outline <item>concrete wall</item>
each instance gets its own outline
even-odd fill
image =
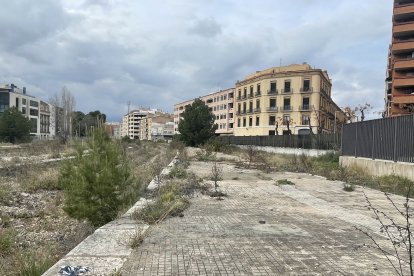
[[[315,157],[328,154],[330,153],[334,153],[336,151],[330,150],[326,150],[306,149],[290,148],[270,147],[266,147],[254,146],[255,149],[258,150],[267,152],[272,153],[280,154],[297,155],[305,155],[311,157]],[[247,149],[247,146],[237,146],[243,149]]]
[[[411,180],[414,180],[414,163],[407,163],[399,162],[397,163],[392,161],[382,160],[374,160],[367,158],[358,158],[346,156],[340,156],[340,162],[341,166],[345,167],[352,166],[357,166],[361,168],[366,172],[371,175],[376,176],[393,175],[397,175],[403,177],[405,177]]]

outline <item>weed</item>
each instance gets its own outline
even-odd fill
[[[30,252],[25,254],[21,257],[20,264],[18,274],[20,276],[39,276],[43,274],[45,272],[54,264],[55,260],[55,258],[54,258],[48,254],[47,255],[43,254],[33,253],[35,252]]]
[[[281,180],[277,180],[277,185],[295,185],[295,183],[292,183],[294,182],[287,180],[289,179],[279,179]]]
[[[137,226],[135,229],[134,233],[131,236],[129,242],[129,246],[134,249],[135,248],[136,248],[143,243],[145,236],[145,228],[141,226]]]
[[[232,180],[240,180],[240,178],[238,177],[233,177]]]
[[[216,154],[210,151],[206,150],[206,151],[201,150],[196,152],[196,159],[199,161],[205,162],[214,161],[216,160]]]
[[[40,172],[36,172],[36,174],[32,176],[32,179],[28,179],[22,183],[20,184],[22,185],[24,190],[28,192],[35,192],[39,190],[61,190],[62,188],[59,183],[58,179],[59,175],[59,173],[58,169],[54,168],[48,168],[50,169],[41,170]]]
[[[189,201],[182,197],[176,198],[176,195],[169,192],[164,194],[154,202],[149,204],[142,209],[134,212],[132,216],[134,219],[143,221],[149,224],[155,224],[160,222],[164,219],[169,216],[176,216],[182,213],[189,205]]]
[[[351,183],[344,183],[344,185],[343,190],[349,192],[351,192],[355,190],[355,185]]]
[[[185,165],[179,164],[175,166],[171,169],[171,170],[169,174],[169,178],[176,178],[183,179],[187,177],[187,173],[185,169]]]
[[[413,197],[414,195],[414,182],[406,178],[394,175],[387,175],[389,176],[384,176],[378,177],[375,179],[378,184],[379,189],[384,192],[389,192],[396,193],[402,195],[407,195],[408,193],[408,197]]]
[[[4,257],[9,255],[12,254],[15,248],[16,238],[16,234],[13,230],[9,229],[0,229],[0,257]]]

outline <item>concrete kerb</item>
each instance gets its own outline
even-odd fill
[[[142,230],[143,235],[150,226],[143,224],[138,227],[137,223],[131,216],[135,211],[144,208],[151,200],[142,198],[137,202],[123,215],[119,218],[99,228],[78,245],[43,274],[43,276],[57,276],[61,266],[77,266],[88,267],[91,271],[84,275],[111,275],[118,271],[123,265],[133,250],[129,244],[131,237],[136,233],[137,229]],[[168,166],[160,174],[166,177],[178,161],[178,153]],[[152,190],[163,184],[153,179],[146,189]]]

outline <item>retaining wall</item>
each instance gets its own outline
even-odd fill
[[[258,150],[267,152],[272,153],[280,154],[297,155],[305,155],[311,157],[317,157],[323,155],[325,155],[331,153],[335,153],[335,151],[333,150],[325,150],[309,149],[291,148],[271,147],[266,147],[254,146],[255,149]],[[243,149],[245,149],[249,146],[237,146]]]
[[[373,176],[396,175],[407,178],[414,181],[414,163],[395,162],[391,161],[383,160],[375,160],[367,158],[358,158],[346,156],[340,156],[340,164],[342,167],[355,166],[362,168],[365,172]]]

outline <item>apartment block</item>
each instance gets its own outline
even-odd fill
[[[131,139],[146,140],[151,140],[152,138],[151,134],[152,130],[151,128],[153,123],[168,122],[173,122],[173,118],[172,115],[161,111],[157,109],[150,109],[140,108],[142,109],[134,110],[125,115],[124,115],[121,129],[121,133],[122,137],[127,136]]]
[[[171,132],[171,128],[174,124],[173,119],[173,115],[166,113],[160,113],[156,114],[152,114],[142,119],[141,128],[140,140],[168,140],[172,139],[173,133]]]
[[[386,80],[385,111],[385,117],[405,115],[414,113],[414,0],[394,0],[393,20],[392,39],[389,52],[387,76]]]
[[[25,86],[21,89],[13,84],[4,84],[0,86],[0,113],[12,107],[16,107],[19,111],[31,121],[32,126],[30,134],[39,139],[49,139],[55,135],[54,130],[55,129],[52,124],[53,120],[53,115],[51,111],[52,107],[51,105],[33,96],[28,95]]]
[[[218,127],[216,131],[216,135],[232,135],[234,127],[234,88],[229,88],[231,89],[222,90],[212,93],[208,95],[199,97],[209,108],[215,117],[215,122]],[[186,107],[191,105],[195,100],[190,100],[174,105],[174,131],[177,135],[179,133],[178,129],[178,125],[182,114],[185,110]]]
[[[105,128],[109,136],[114,139],[120,139],[121,137],[121,132],[122,124],[118,122],[105,122]]]
[[[236,83],[235,94],[236,99],[235,103],[234,130],[234,136],[253,136],[274,135],[295,134],[324,133],[334,133],[336,127],[335,120],[345,122],[345,115],[333,101],[331,97],[332,84],[327,72],[320,69],[314,69],[309,65],[305,63],[300,65],[292,65],[272,68],[261,71],[257,71]]]

